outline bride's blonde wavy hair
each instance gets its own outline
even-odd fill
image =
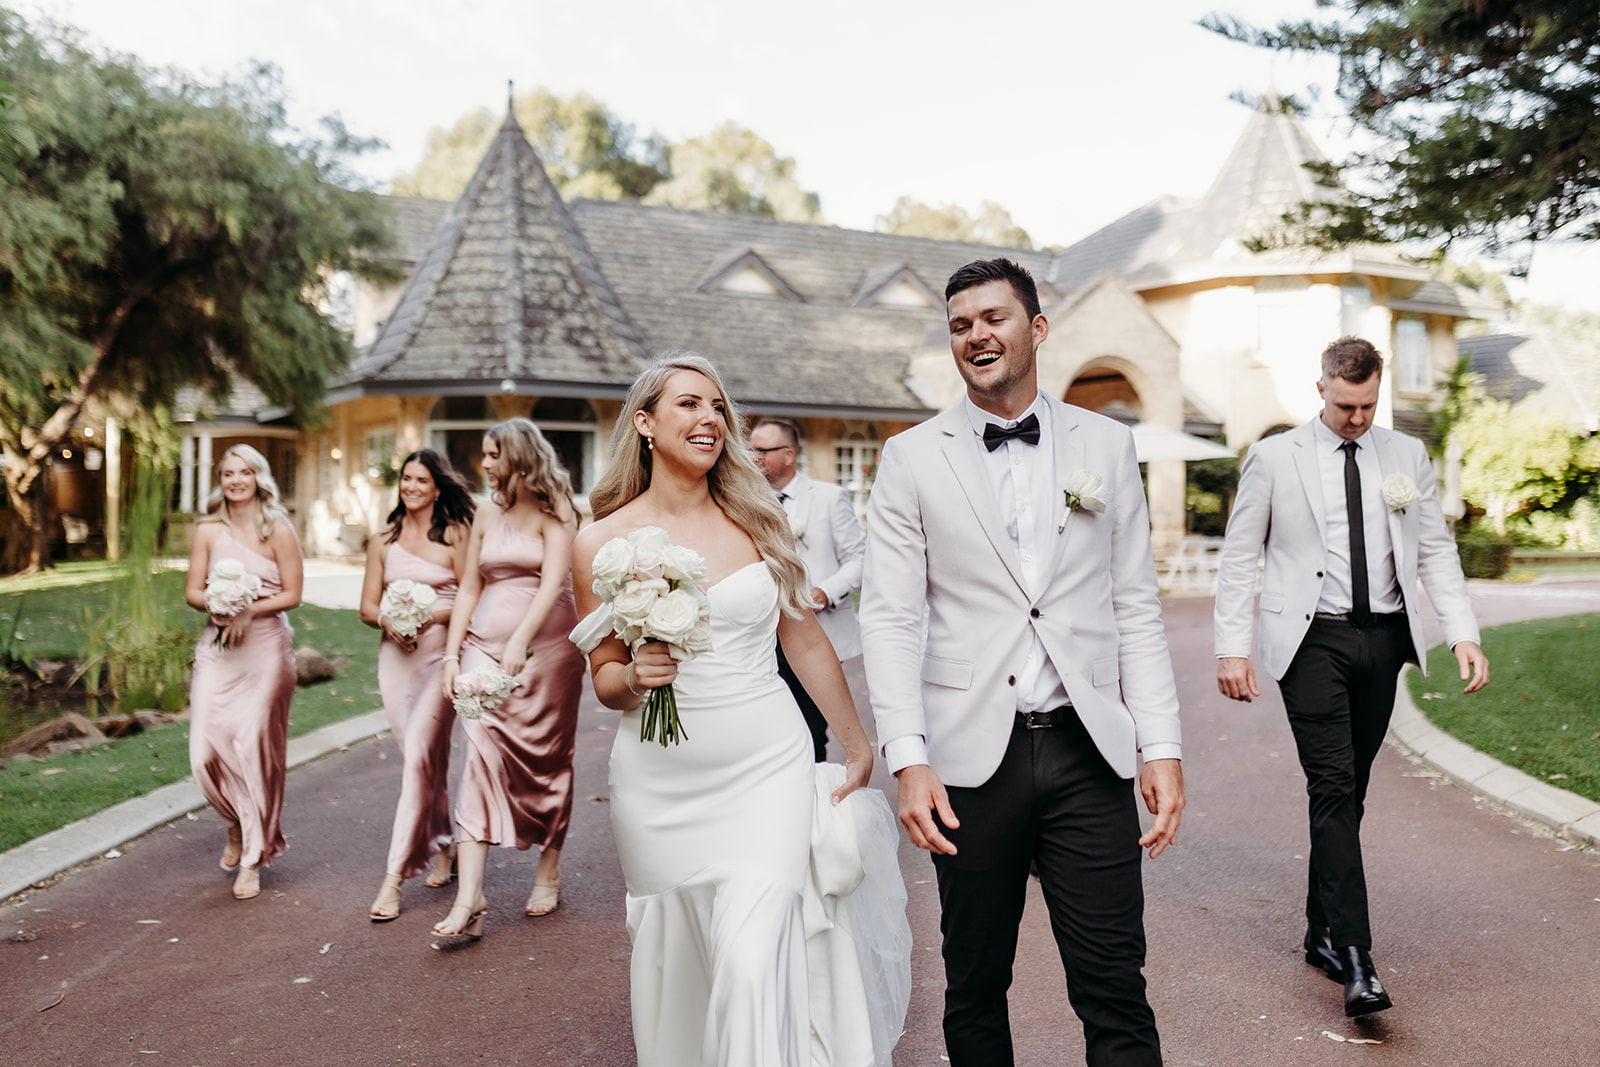
[[[524,492],[530,495],[541,512],[557,519],[563,518],[559,503],[563,501],[571,514],[573,495],[571,481],[554,448],[530,419],[515,417],[491,427],[485,435],[495,441],[500,453],[494,472],[498,485],[491,499],[502,508],[511,508]]]
[[[213,471],[216,486],[207,497],[203,514],[196,523],[221,522],[226,520],[225,504],[220,483],[220,468],[227,459],[235,456],[243,460],[253,471],[257,483],[256,498],[258,504],[256,526],[257,539],[266,542],[278,520],[289,521],[289,515],[280,500],[280,493],[266,457],[252,446],[241,443],[230,447],[217,462]]]
[[[696,353],[663,356],[642,373],[632,385],[611,435],[607,470],[590,492],[589,500],[596,519],[603,519],[643,493],[650,486],[653,455],[634,422],[639,410],[653,415],[671,375],[682,370],[695,371],[711,381],[726,403],[728,431],[723,448],[706,477],[711,498],[728,517],[751,537],[779,586],[780,602],[786,615],[797,616],[811,607],[804,566],[793,546],[793,536],[785,514],[774,493],[748,451],[746,423],[712,362]]]

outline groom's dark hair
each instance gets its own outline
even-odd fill
[[[1005,281],[1010,285],[1025,311],[1030,322],[1041,313],[1036,285],[1030,273],[1014,261],[1006,258],[971,261],[951,275],[945,290],[946,303],[957,293],[993,281]]]

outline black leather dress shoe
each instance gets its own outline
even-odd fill
[[[1342,965],[1345,994],[1345,1014],[1349,1017],[1366,1015],[1390,1008],[1392,1003],[1379,980],[1367,949],[1357,946],[1345,946],[1336,950]]]
[[[1308,964],[1321,969],[1331,981],[1343,982],[1343,965],[1332,943],[1329,927],[1308,927],[1303,943],[1305,950],[1305,959]]]

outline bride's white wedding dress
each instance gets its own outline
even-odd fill
[[[836,807],[828,795],[842,780],[842,767],[813,764],[810,734],[775,665],[778,588],[766,564],[755,562],[709,589],[713,650],[683,664],[674,687],[685,739],[669,747],[639,740],[640,712],[624,714],[610,760],[611,815],[627,887],[627,924],[633,947],[631,979],[633,1029],[640,1067],[867,1067],[888,1064],[908,1005],[910,937],[896,856],[897,824],[881,792],[860,789]]]

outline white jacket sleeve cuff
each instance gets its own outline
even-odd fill
[[[893,739],[882,745],[885,762],[890,772],[894,774],[908,766],[928,763],[927,745],[924,736],[919,734],[908,734]]]
[[[1139,751],[1143,762],[1148,762],[1160,759],[1182,759],[1182,747],[1180,743],[1169,742],[1147,744]]]

